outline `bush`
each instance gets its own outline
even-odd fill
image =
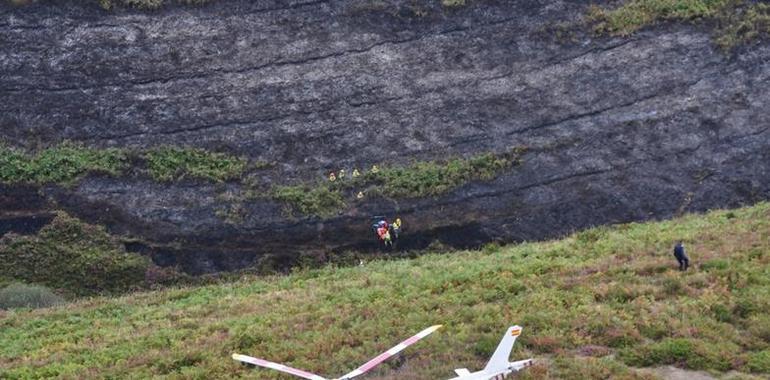
[[[501,251],[501,247],[500,243],[496,242],[492,242],[490,243],[484,244],[481,249],[481,252],[486,255],[489,255],[498,253]]]
[[[220,182],[237,178],[245,172],[247,162],[244,158],[231,156],[221,153],[213,153],[202,150],[189,148],[164,147],[147,152],[144,156],[152,177],[159,181],[172,181],[187,178],[193,178],[211,180]]]
[[[743,318],[747,318],[753,315],[767,314],[767,310],[770,310],[770,296],[767,291],[761,291],[741,294],[737,297],[733,309],[733,313],[736,317]]]
[[[602,227],[597,227],[586,230],[580,232],[575,235],[576,241],[582,244],[593,244],[601,239],[606,238],[608,230]]]
[[[766,314],[760,314],[762,315],[757,315],[748,320],[748,331],[753,335],[770,344],[770,315]]]
[[[597,32],[615,35],[628,35],[646,26],[659,21],[672,20],[688,20],[714,16],[727,4],[729,0],[631,0],[623,3],[620,7],[610,10],[594,6],[589,9],[588,19],[595,23],[594,27]]]
[[[472,180],[489,180],[497,176],[502,170],[520,162],[520,156],[525,152],[525,148],[515,148],[509,152],[499,155],[488,153],[466,159],[458,158],[445,161],[418,162],[409,166],[384,168],[366,173],[357,178],[347,177],[330,182],[325,181],[314,185],[275,186],[271,192],[272,198],[286,203],[302,214],[324,217],[331,216],[346,206],[342,193],[364,191],[368,194],[379,194],[395,198],[408,197],[412,198],[441,195],[448,192]],[[363,189],[370,186],[369,190]]]
[[[488,358],[495,350],[499,342],[499,338],[496,336],[480,336],[476,342],[473,346],[472,350],[475,355],[480,358]]]
[[[123,2],[126,6],[142,9],[156,9],[162,6],[164,1],[162,0],[123,0]]]
[[[124,152],[114,149],[107,149],[97,150],[67,143],[60,146],[43,150],[34,155],[29,155],[17,150],[0,145],[0,182],[13,183],[53,183],[68,184],[91,172],[95,172],[118,175],[127,167],[127,159]]]
[[[489,180],[493,178],[502,170],[518,162],[518,155],[522,152],[517,150],[509,154],[499,155],[489,153],[466,159],[458,158],[443,162],[420,162],[404,167],[384,168],[376,173],[367,173],[367,179],[379,185],[385,195],[392,197],[420,197],[440,195],[472,180]]]
[[[655,366],[665,364],[672,364],[691,369],[702,370],[712,369],[722,371],[728,370],[731,366],[731,358],[726,353],[717,351],[717,347],[701,341],[682,338],[667,338],[660,342],[621,351],[620,358],[627,364],[633,366]]]
[[[31,155],[20,150],[0,145],[0,182],[9,183],[29,183],[40,184],[53,183],[69,185],[90,173],[102,173],[114,176],[124,173],[133,160],[141,164],[141,159],[135,159],[133,152],[130,158],[127,151],[116,149],[93,149],[70,143],[65,143],[59,146],[48,148]],[[187,148],[164,147],[137,154],[145,160],[151,176],[156,180],[166,182],[188,178],[194,178],[221,182],[238,178],[246,171],[247,162],[245,158],[210,152],[203,150]],[[263,168],[269,164],[263,162],[257,162],[254,167]]]
[[[466,0],[442,0],[442,5],[446,7],[452,8],[461,7],[466,5]]]
[[[0,242],[0,276],[31,283],[41,284],[77,295],[87,295],[105,292],[121,292],[142,284],[150,261],[145,257],[125,251],[122,245],[109,236],[103,228],[83,223],[61,212],[50,224],[41,229],[36,236],[6,236]]]
[[[711,19],[718,28],[715,32],[715,43],[725,50],[729,50],[739,45],[747,43],[770,33],[770,5],[759,2],[747,2],[740,0],[628,0],[615,9],[607,9],[597,6],[590,6],[587,16],[588,22],[592,24],[596,33],[627,36],[647,26],[663,21],[682,21],[702,19]],[[727,213],[726,218],[731,218],[734,214]]]
[[[97,0],[101,7],[107,10],[111,9],[115,6],[121,4],[125,6],[140,9],[152,10],[157,9],[171,2],[167,0]],[[212,0],[178,0],[179,3],[187,5],[198,5],[206,3]]]
[[[733,315],[731,309],[727,306],[721,303],[717,303],[710,306],[710,310],[712,315],[714,319],[721,322],[728,323],[733,320]]]
[[[287,203],[302,214],[323,217],[331,216],[344,207],[345,203],[340,192],[329,188],[325,186],[321,186],[314,188],[310,188],[303,186],[279,186],[273,190],[272,195],[276,200]]]
[[[684,286],[680,277],[665,277],[662,282],[662,286],[664,294],[670,296],[676,296],[680,294],[683,290]]]
[[[770,373],[770,350],[759,351],[761,352],[752,353],[749,357],[746,366],[751,372],[760,373]]]
[[[702,262],[701,269],[705,271],[723,271],[729,269],[731,266],[729,261],[725,259],[713,259],[708,261]]]
[[[14,283],[0,290],[0,309],[8,310],[15,308],[43,308],[55,306],[64,303],[64,299],[54,293],[49,289],[43,286],[20,284],[22,283]]]
[[[720,30],[716,39],[716,43],[726,51],[740,44],[745,44],[759,37],[770,33],[770,5],[758,2],[749,6],[745,9],[738,9],[734,12],[727,13],[720,18],[720,24],[724,25]]]

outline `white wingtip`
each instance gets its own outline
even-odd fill
[[[326,380],[324,377],[302,370],[294,368],[278,363],[271,362],[266,360],[244,355],[233,353],[232,357],[234,360],[254,365],[265,368],[271,369],[306,379],[311,380]]]

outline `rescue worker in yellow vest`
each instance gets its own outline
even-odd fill
[[[402,224],[401,219],[397,217],[395,221],[392,224],[393,239],[398,240]]]

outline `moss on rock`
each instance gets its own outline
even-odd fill
[[[0,145],[0,182],[9,183],[33,183],[37,184],[52,183],[69,184],[79,179],[86,174],[95,172],[113,175],[119,175],[128,167],[126,152],[116,149],[94,149],[68,143],[59,146],[46,149],[33,154],[28,154],[19,150],[2,145]]]
[[[345,196],[352,198],[357,193],[394,198],[417,198],[442,195],[474,180],[492,180],[504,170],[520,163],[521,155],[527,150],[523,148],[517,148],[502,154],[486,153],[468,158],[455,158],[443,161],[434,161],[416,162],[408,166],[378,167],[357,177],[348,176],[311,184],[302,184],[290,186],[275,186],[270,195],[275,199],[285,203],[302,214],[324,217],[332,215],[346,207]]]
[[[246,168],[247,160],[243,158],[220,153],[210,152],[204,150],[192,148],[163,147],[149,151],[143,155],[151,175],[155,180],[166,182],[189,178],[201,179],[221,182],[238,178],[243,174]]]

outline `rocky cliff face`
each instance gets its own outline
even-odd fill
[[[369,215],[400,215],[407,225],[403,248],[423,247],[436,238],[450,245],[471,246],[494,240],[513,241],[543,239],[594,225],[669,217],[679,212],[740,205],[770,198],[770,86],[770,47],[764,42],[728,55],[713,47],[708,31],[691,26],[664,25],[626,38],[597,37],[567,23],[579,21],[588,3],[580,1],[470,1],[466,7],[445,8],[437,1],[252,1],[222,0],[203,7],[171,7],[153,12],[122,10],[107,12],[95,6],[42,2],[19,8],[0,4],[0,138],[7,144],[32,149],[71,140],[95,147],[145,148],[161,145],[183,145],[233,153],[277,164],[255,176],[264,184],[321,180],[330,170],[436,159],[528,147],[520,165],[507,170],[494,180],[469,183],[442,196],[417,199],[368,198],[354,201],[336,216],[325,218],[286,215],[283,204],[264,198],[238,203],[238,220],[221,216],[234,202],[223,195],[243,192],[241,183],[214,184],[201,181],[159,183],[142,176],[112,177],[93,175],[72,186],[2,187],[1,230],[32,230],[50,217],[49,210],[62,209],[128,238],[127,247],[150,255],[161,265],[180,265],[191,274],[252,266],[268,254],[288,266],[300,253],[372,248]]]

